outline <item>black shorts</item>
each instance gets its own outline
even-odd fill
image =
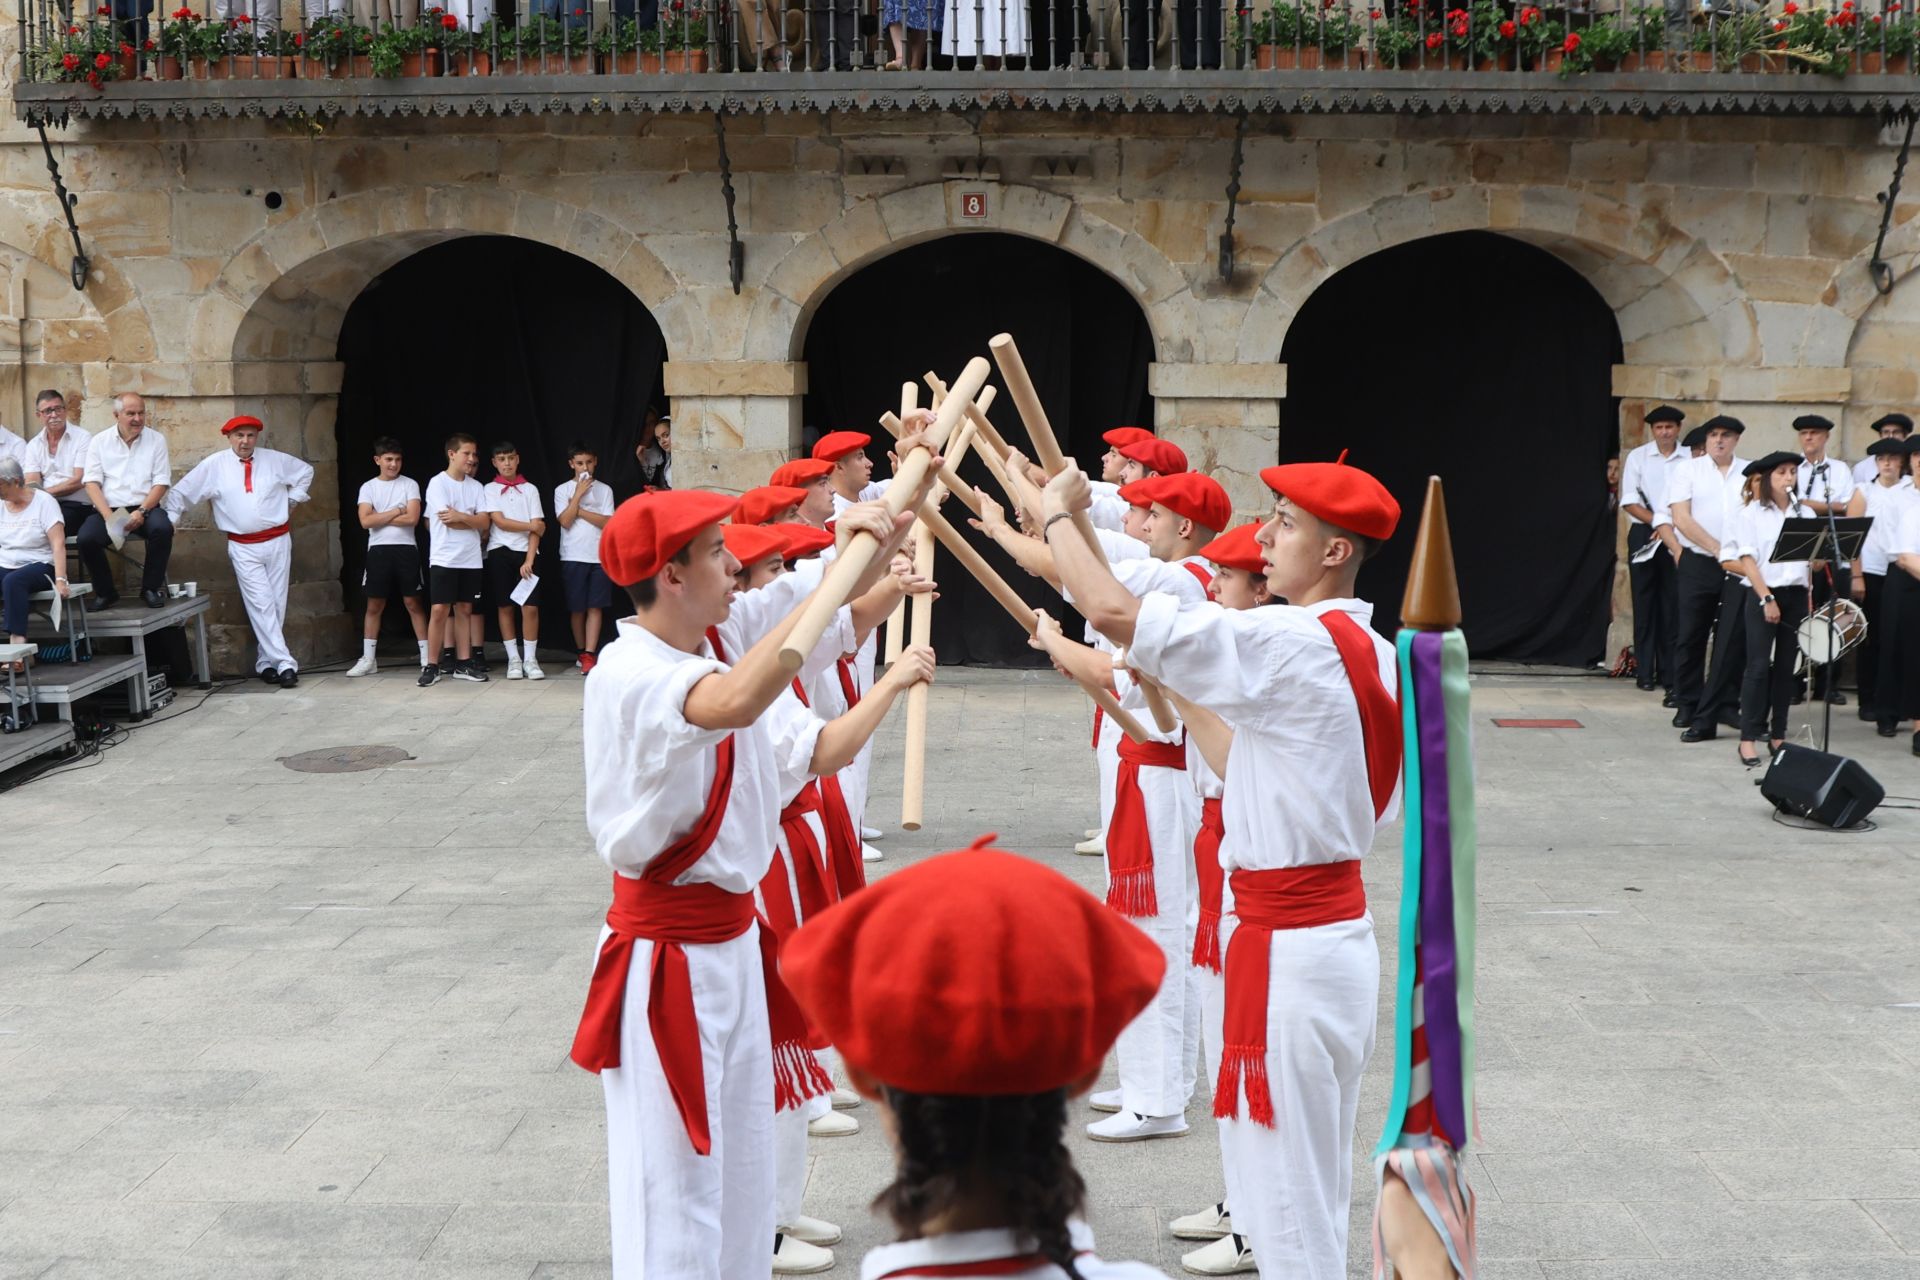
[[[421,596],[423,587],[417,546],[388,544],[369,546],[363,576],[363,594],[367,600]]]
[[[429,601],[434,605],[468,603],[478,607],[481,598],[482,570],[478,568],[457,568],[437,565],[428,567]]]
[[[514,607],[511,594],[521,583],[520,567],[525,561],[525,552],[503,547],[488,550],[484,559],[487,603],[496,608]],[[528,602],[537,606],[537,599],[530,598]]]
[[[570,613],[581,613],[591,609],[606,609],[612,607],[612,592],[611,583],[602,566],[596,562],[563,561],[561,565],[567,606]]]

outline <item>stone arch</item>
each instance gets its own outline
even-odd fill
[[[983,231],[1013,234],[1055,245],[1101,269],[1135,296],[1146,315],[1160,359],[1173,358],[1192,343],[1191,296],[1185,275],[1146,239],[1089,211],[1070,198],[1030,186],[1001,183],[943,181],[907,187],[853,205],[816,232],[796,242],[769,271],[748,324],[743,355],[748,360],[800,361],[808,328],[820,304],[837,285],[861,269],[898,250],[952,233]],[[987,217],[962,218],[961,194],[984,189],[989,193]]]
[[[1441,232],[1489,230],[1520,239],[1553,253],[1585,276],[1617,313],[1627,364],[1709,368],[1763,363],[1758,319],[1737,279],[1715,253],[1653,210],[1636,208],[1573,190],[1550,188],[1511,189],[1469,186],[1395,195],[1327,223],[1286,249],[1261,281],[1241,332],[1238,358],[1245,363],[1277,362],[1287,329],[1303,300],[1335,272],[1377,251]]]
[[[115,366],[144,366],[155,360],[155,341],[150,319],[136,287],[112,256],[111,247],[83,239],[91,257],[86,289],[76,291],[71,280],[72,241],[64,221],[42,209],[37,216],[11,204],[0,205],[0,303],[21,326],[18,338],[26,345],[26,368],[10,365],[0,377],[0,422],[19,418],[18,431],[30,437],[38,427],[24,398],[45,386],[56,386],[69,397],[73,410],[95,428],[107,420],[105,398],[117,389],[146,389],[146,377],[115,371]]]

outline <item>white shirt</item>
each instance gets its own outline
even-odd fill
[[[1089,518],[1095,528],[1117,532],[1122,531],[1124,518],[1129,504],[1118,496],[1120,485],[1103,481],[1089,481],[1092,497]]]
[[[1710,455],[1703,455],[1671,470],[1666,498],[1668,511],[1680,501],[1689,501],[1692,520],[1717,541],[1724,541],[1733,514],[1740,504],[1740,492],[1745,480],[1743,472],[1749,461],[1735,455],[1723,476]],[[1675,530],[1684,548],[1707,555],[1706,548],[1695,544],[1679,531],[1677,524]]]
[[[1852,477],[1857,487],[1863,487],[1874,482],[1877,475],[1877,470],[1874,456],[1866,456],[1854,464],[1852,471]]]
[[[40,474],[44,483],[58,483],[84,471],[91,434],[69,423],[66,427],[58,445],[49,450],[48,433],[44,430],[27,443],[24,451],[23,470],[30,475]]]
[[[1843,461],[1830,455],[1818,466],[1825,469],[1816,477],[1816,464],[1803,459],[1796,473],[1796,492],[1802,501],[1830,503],[1843,508],[1856,487],[1850,467]],[[1837,516],[1844,516],[1844,509],[1833,512]]]
[[[22,462],[23,470],[29,469],[25,466],[26,451],[26,442],[21,436],[0,425],[0,458],[12,457]]]
[[[1371,605],[1356,599],[1331,600],[1307,607],[1271,605],[1249,610],[1229,610],[1215,603],[1186,605],[1159,592],[1143,598],[1128,659],[1142,671],[1233,723],[1236,732],[1224,785],[1222,865],[1227,869],[1261,870],[1320,864],[1362,857],[1370,850],[1377,827],[1395,818],[1399,791],[1376,823],[1356,695],[1338,650],[1318,615],[1335,608],[1348,614],[1373,640],[1381,679],[1391,695],[1398,683],[1394,647],[1370,630]]]
[[[477,569],[482,567],[482,533],[478,530],[444,525],[436,518],[439,511],[448,509],[473,515],[483,509],[486,494],[479,482],[468,476],[456,482],[443,470],[432,477],[425,491],[423,518],[428,523],[430,546],[429,565],[434,566]]]
[[[54,497],[34,489],[24,509],[15,512],[8,503],[0,500],[0,570],[16,569],[31,564],[52,563],[52,547],[49,531],[65,519]]]
[[[357,504],[368,506],[374,514],[381,514],[420,499],[420,490],[416,481],[404,475],[399,475],[390,481],[375,477],[364,482],[358,493]],[[415,527],[386,525],[368,531],[368,546],[417,546]]]
[[[283,452],[256,447],[251,462],[251,491],[247,488],[248,466],[229,447],[202,460],[168,491],[164,504],[173,518],[203,500],[211,500],[216,528],[230,534],[252,534],[288,523],[291,505],[306,502],[315,470],[303,460]]]
[[[126,507],[140,503],[154,486],[169,485],[171,477],[170,457],[166,438],[153,428],[144,428],[131,446],[123,441],[117,427],[94,434],[89,441],[83,476],[84,482],[100,484],[109,507]]]
[[[1889,542],[1890,557],[1905,555],[1920,555],[1920,494],[1902,505]]]
[[[483,511],[500,513],[512,520],[529,521],[544,517],[538,490],[530,480],[514,486],[503,485],[497,478],[485,486]],[[490,546],[507,548],[523,554],[528,550],[530,533],[508,530],[495,526],[489,532]]]
[[[1153,593],[1164,593],[1177,600],[1184,607],[1207,602],[1207,588],[1186,565],[1208,570],[1205,562],[1194,556],[1170,563],[1149,557],[1111,562],[1111,568],[1116,580],[1138,599]],[[1115,671],[1114,686],[1117,699],[1122,709],[1138,713],[1135,717],[1155,742],[1180,742],[1184,740],[1184,728],[1176,721],[1176,728],[1169,732],[1160,731],[1151,718],[1146,697],[1140,685],[1123,671]],[[1103,636],[1094,647],[1103,652],[1112,652],[1115,646]],[[1113,536],[1103,533],[1100,539],[1104,545]],[[1072,604],[1071,593],[1063,590],[1063,597]]]
[[[584,518],[576,518],[571,527],[563,526],[560,531],[559,549],[561,561],[597,563],[602,529]],[[616,509],[611,489],[602,482],[594,480],[581,502],[581,510],[610,517]],[[576,477],[556,486],[553,492],[553,506],[556,516],[570,505],[579,482]]]
[[[1620,502],[1643,505],[1658,514],[1667,507],[1667,494],[1674,468],[1690,460],[1690,452],[1676,443],[1672,452],[1664,456],[1659,453],[1657,443],[1649,441],[1628,452],[1623,468],[1620,492]],[[1630,522],[1637,525],[1647,523],[1629,513]],[[1663,523],[1656,514],[1654,524]]]
[[[676,650],[627,617],[616,623],[617,638],[603,649],[586,685],[583,712],[586,822],[598,853],[616,872],[633,877],[700,820],[714,777],[717,745],[730,731],[699,728],[684,719],[685,699],[701,678],[727,670],[703,640],[697,655]],[[811,760],[821,723],[790,699],[776,704],[751,726],[734,731],[734,772],[726,809],[713,844],[675,883],[709,882],[732,893],[751,893],[766,873],[777,840],[782,761]]]
[[[1809,561],[1770,562],[1785,520],[1789,518],[1811,518],[1814,512],[1796,499],[1790,511],[1759,502],[1744,502],[1736,511],[1726,534],[1722,539],[1721,559],[1723,563],[1744,556],[1752,556],[1759,566],[1762,578],[1770,588],[1810,587]],[[1752,587],[1743,574],[1743,582]]]
[[[941,1273],[965,1280],[969,1273],[963,1270],[946,1270],[970,1263],[992,1264],[1034,1253],[1033,1242],[1007,1229],[987,1229],[930,1236],[881,1246],[868,1252],[861,1261],[860,1280],[885,1280],[900,1273],[939,1266]],[[1091,1236],[1076,1222],[1072,1235],[1074,1247],[1084,1250],[1074,1258],[1075,1268],[1085,1280],[1166,1280],[1166,1274],[1141,1262],[1107,1262],[1091,1254]],[[1001,1280],[1064,1280],[1066,1273],[1050,1262],[1041,1262],[1036,1266],[1013,1273],[997,1270],[982,1270],[976,1275],[997,1277]]]
[[[1872,521],[1861,551],[1861,566],[1864,573],[1882,575],[1888,572],[1894,535],[1904,509],[1918,501],[1911,477],[1903,476],[1891,487],[1880,485],[1877,478],[1863,487],[1866,505],[1865,513]]]

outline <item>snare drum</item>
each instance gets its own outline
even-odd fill
[[[1825,666],[1836,662],[1865,639],[1869,624],[1863,610],[1851,600],[1836,598],[1821,606],[1799,624],[1797,634],[1800,650],[1809,664]]]

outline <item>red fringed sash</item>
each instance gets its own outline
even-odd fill
[[[1199,917],[1191,964],[1218,973],[1222,972],[1222,956],[1219,938],[1225,878],[1219,859],[1219,851],[1224,835],[1221,798],[1203,798],[1201,824],[1195,841],[1194,850],[1199,901]]]
[[[842,898],[866,885],[862,841],[852,819],[838,775],[818,779],[821,819],[827,838],[827,852],[836,898]],[[802,705],[810,707],[810,701],[800,680],[795,678],[792,689]],[[844,669],[841,673],[844,693],[852,693],[851,677]]]
[[[1139,775],[1142,766],[1186,770],[1185,748],[1180,744],[1149,741],[1138,743],[1124,737],[1116,745],[1120,763],[1116,777],[1115,800],[1106,840],[1109,881],[1107,904],[1125,916],[1140,918],[1156,915],[1159,910],[1154,882],[1154,856]]]

